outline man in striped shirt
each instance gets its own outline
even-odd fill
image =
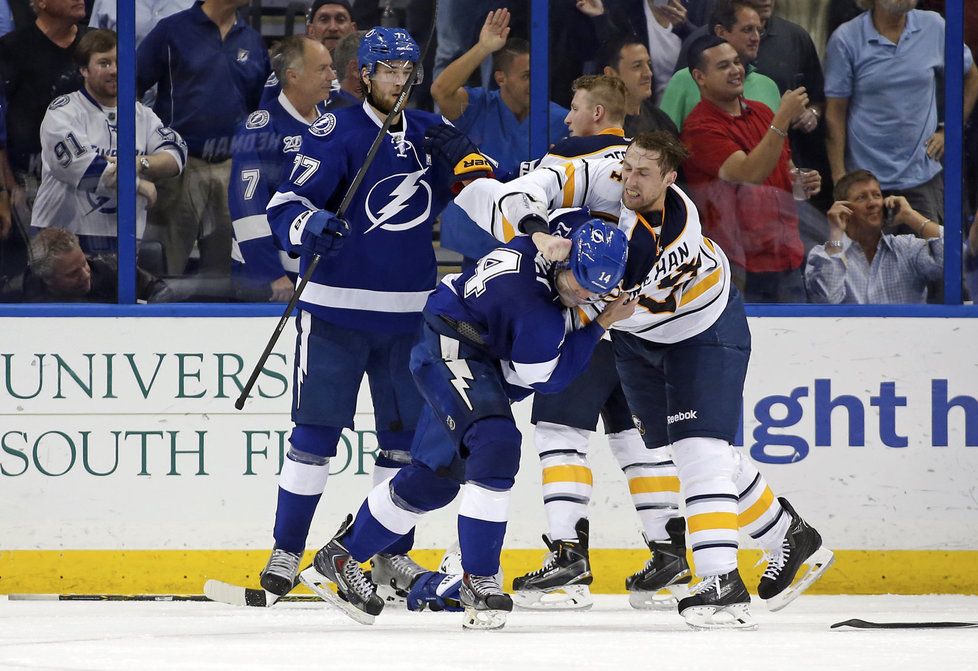
[[[943,228],[912,208],[904,196],[883,197],[880,184],[874,174],[866,170],[858,170],[845,175],[835,187],[835,202],[828,212],[829,240],[809,253],[805,281],[812,302],[861,304],[880,303],[926,303],[928,283],[938,281],[944,276],[944,249]],[[915,234],[895,235],[883,232],[888,223],[909,227]]]

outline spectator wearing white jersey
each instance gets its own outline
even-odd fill
[[[55,99],[49,106],[41,125],[42,177],[32,214],[31,226],[35,229],[53,227],[64,228],[78,234],[85,253],[112,252],[116,250],[117,227],[116,164],[117,145],[117,61],[116,34],[108,29],[87,32],[78,44],[76,56],[84,83],[82,90]],[[137,237],[141,237],[146,219],[146,208],[156,201],[156,190],[151,180],[180,174],[186,160],[186,147],[177,132],[165,127],[150,109],[136,102],[137,195]]]

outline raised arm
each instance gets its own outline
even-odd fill
[[[468,102],[468,94],[463,85],[485,59],[504,46],[509,35],[510,14],[508,9],[502,8],[489,13],[481,30],[478,42],[463,55],[448,65],[431,84],[431,94],[443,115],[448,119],[453,121],[461,116]]]
[[[762,184],[770,175],[777,165],[787,138],[787,130],[793,121],[805,112],[809,101],[804,87],[786,91],[781,100],[781,106],[775,114],[770,127],[760,142],[748,153],[741,151],[734,152],[720,167],[719,176],[722,180],[733,183]]]

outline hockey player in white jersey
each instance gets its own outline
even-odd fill
[[[669,445],[647,450],[634,422],[618,377],[611,340],[606,336],[597,346],[588,368],[560,393],[534,395],[531,422],[535,425],[534,442],[541,460],[544,504],[550,532],[543,537],[549,551],[542,568],[513,579],[514,603],[525,609],[582,609],[593,605],[588,586],[593,581],[588,546],[588,508],[592,492],[592,474],[588,459],[589,440],[601,416],[610,449],[625,474],[644,537],[655,555],[674,538],[684,544],[684,524],[678,510],[679,484]],[[535,167],[556,167],[580,158],[622,158],[629,141],[624,135],[626,90],[620,78],[601,76],[582,76],[573,83],[574,94],[566,120],[571,136],[558,143]],[[684,551],[675,553],[675,563],[680,565],[664,580],[652,561],[625,581],[635,608],[673,608],[690,579]]]
[[[228,200],[234,236],[233,258],[238,262],[233,267],[236,278],[258,290],[271,290],[270,300],[286,302],[291,299],[299,263],[276,245],[268,224],[266,208],[294,157],[301,152],[302,133],[326,111],[324,101],[329,97],[331,85],[335,77],[329,52],[320,42],[304,37],[292,36],[283,40],[271,57],[274,72],[282,83],[281,91],[262,108],[250,114],[234,138],[231,175],[228,187]]]
[[[756,628],[749,611],[750,597],[737,569],[738,531],[747,532],[766,552],[767,566],[757,590],[772,611],[785,607],[826,570],[834,558],[816,530],[807,524],[784,498],[776,498],[752,462],[733,447],[741,411],[744,383],[750,351],[750,336],[740,294],[730,281],[728,263],[721,249],[701,232],[698,214],[691,200],[674,184],[677,168],[688,154],[675,137],[660,131],[634,137],[621,162],[614,159],[581,160],[542,169],[502,186],[473,183],[456,201],[471,214],[490,213],[476,220],[503,240],[519,232],[529,233],[545,257],[559,260],[568,253],[568,240],[548,234],[548,211],[561,206],[589,206],[598,211],[620,213],[619,226],[630,240],[623,286],[640,300],[634,315],[613,325],[613,341],[617,366],[629,405],[643,426],[645,444],[652,449],[671,444],[685,500],[685,515],[696,572],[702,579],[678,605],[679,612],[693,628]],[[600,303],[582,308],[592,318],[602,308]]]
[[[116,175],[117,135],[117,63],[116,34],[109,30],[96,30],[87,33],[79,42],[76,53],[84,83],[79,91],[56,98],[49,106],[41,125],[42,179],[32,213],[32,228],[60,227],[75,232],[83,249],[88,254],[117,252],[117,198]],[[180,174],[186,161],[186,145],[176,132],[166,127],[149,108],[136,102],[137,206],[136,235],[141,240],[146,221],[146,211],[157,199],[153,180]]]
[[[454,182],[492,173],[471,142],[456,132],[445,139],[439,129],[448,129],[442,117],[418,110],[407,109],[396,116],[342,219],[335,212],[360,169],[377,134],[409,79],[418,76],[419,47],[403,28],[373,28],[361,41],[358,57],[365,96],[364,104],[323,115],[302,134],[302,151],[294,155],[291,167],[267,207],[268,221],[282,250],[301,256],[300,273],[317,253],[321,258],[300,299],[290,448],[281,472],[274,530],[274,548],[260,579],[263,588],[277,595],[291,591],[315,510],[327,483],[330,463],[344,427],[352,427],[361,380],[366,374],[370,387],[380,453],[374,467],[374,482],[382,482],[410,461],[409,450],[422,404],[408,367],[409,354],[421,328],[421,310],[437,279],[432,237],[433,220],[452,197]],[[414,538],[405,539],[376,560],[392,566],[413,563],[406,554]]]

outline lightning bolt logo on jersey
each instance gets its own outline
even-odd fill
[[[397,128],[388,132],[345,214],[352,230],[339,253],[319,264],[300,299],[300,307],[327,321],[349,328],[399,332],[417,328],[420,312],[436,280],[436,266],[432,241],[432,227],[435,217],[453,197],[440,166],[431,166],[424,150],[424,133],[429,126],[446,123],[442,117],[417,110],[405,110]],[[383,122],[366,102],[361,106],[341,109],[320,119],[303,135],[301,152],[295,156],[294,168],[267,206],[268,221],[280,247],[296,255],[301,250],[290,240],[289,229],[310,212],[319,209],[335,212],[366,156]]]

